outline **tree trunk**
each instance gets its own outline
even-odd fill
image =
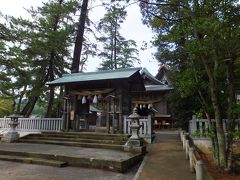
[[[37,101],[39,97],[40,96],[34,96],[36,97],[32,97],[32,98],[28,100],[27,104],[26,104],[21,112],[21,116],[22,115],[25,117],[29,117],[31,114]]]
[[[87,15],[88,0],[83,0],[83,2],[81,8],[81,13],[80,15],[78,28],[77,33],[75,44],[73,58],[73,60],[71,68],[71,73],[75,73],[79,72],[80,57],[81,57],[82,46],[84,39],[84,35],[85,23]]]
[[[216,83],[215,79],[212,73],[211,72],[209,65],[203,57],[201,59],[203,63],[209,79],[209,83],[210,89],[211,99],[213,107],[215,117],[216,125],[216,131],[218,146],[218,150],[219,154],[218,158],[219,162],[218,166],[220,169],[224,169],[227,168],[227,164],[226,149],[225,137],[223,127],[223,123],[220,111],[219,101],[217,96]]]
[[[32,112],[39,97],[38,95],[38,97],[34,97],[31,102],[29,107],[25,115],[25,117],[29,117],[30,116]]]
[[[47,118],[53,116],[51,114],[54,101],[55,87],[54,86],[50,86],[49,89],[49,94],[48,103],[47,110],[44,117]]]
[[[114,42],[114,38],[112,36],[111,38],[111,57],[110,55],[111,60],[111,64],[110,67],[112,71],[114,68],[114,47],[113,46]]]
[[[23,90],[19,97],[19,101],[17,105],[17,112],[20,112],[22,101],[24,94],[26,93],[27,85],[25,85]]]
[[[114,47],[113,45],[114,51],[114,69],[117,69],[117,18],[115,18],[115,22],[114,33]]]
[[[54,86],[50,86],[49,89],[49,94],[48,103],[47,110],[45,114],[45,118],[50,117],[51,115],[51,113],[54,101],[55,88]],[[55,55],[55,50],[52,50],[49,62],[49,80],[52,81],[54,80],[54,72],[53,63]]]
[[[46,119],[47,117],[51,117],[52,108],[54,103],[54,102],[55,87],[54,86],[50,86],[49,89],[49,94],[47,110],[45,114]],[[54,47],[51,51],[49,61],[49,70],[48,68],[49,79],[47,80],[52,81],[54,80],[54,60],[56,55],[55,50],[55,48]],[[55,32],[57,31],[60,18],[60,16],[58,13],[55,17],[53,27],[53,31]],[[59,0],[59,1],[60,6],[63,2],[63,0]]]
[[[41,78],[43,79],[36,81],[41,83],[37,84],[34,88],[33,86],[32,92],[35,92],[33,93],[29,96],[29,99],[27,103],[24,107],[21,112],[21,116],[22,115],[25,117],[29,117],[38,99],[40,95],[39,91],[43,88],[47,81],[49,75],[48,73],[43,77]],[[38,93],[36,94],[35,90],[37,90]]]
[[[200,55],[200,59],[203,64],[208,76],[210,89],[211,100],[213,108],[216,124],[216,141],[213,141],[214,147],[216,148],[215,150],[216,160],[218,168],[223,169],[227,168],[227,162],[226,147],[225,136],[223,128],[223,121],[221,116],[220,107],[220,103],[217,94],[217,88],[216,84],[217,80],[217,76],[218,64],[217,57],[216,53],[215,53],[212,60],[214,61],[213,63],[214,67],[213,66],[213,70],[211,73],[211,63],[207,62],[207,58],[209,61],[210,59]],[[199,18],[199,12],[199,4],[197,0],[194,0],[193,5],[193,10],[192,19],[193,21]],[[194,35],[196,39],[198,39],[201,43],[201,41],[203,37],[200,30],[195,28],[194,31]]]
[[[21,112],[21,116],[22,114],[25,118],[28,111],[29,108],[30,110],[31,103],[31,99],[29,99],[27,103],[24,107]]]
[[[199,90],[198,89],[199,98],[200,96],[200,101],[202,105],[206,116],[208,120],[208,125],[209,129],[208,127],[209,134],[212,144],[214,160],[216,166],[219,166],[220,165],[219,156],[219,146],[217,136],[216,129],[213,122],[212,121],[208,111],[209,109],[206,101],[202,94],[203,93]],[[196,75],[197,74],[193,74],[195,75],[195,79],[197,78]]]
[[[227,128],[228,132],[233,132],[234,132],[236,123],[235,122],[235,118],[233,112],[233,107],[236,103],[235,89],[234,82],[235,78],[234,77],[234,59],[230,58],[231,59],[227,59],[227,70],[228,88],[228,109],[227,116],[228,121]],[[227,149],[228,169],[230,170],[232,159],[232,151],[231,153],[233,141],[233,137],[230,133],[227,137]]]
[[[219,148],[219,163],[221,169],[225,169],[227,167],[226,154],[226,148],[224,132],[223,127],[223,123],[221,115],[219,106],[217,101],[216,90],[215,83],[211,84],[210,82],[210,86],[212,97],[211,97],[213,105],[214,112],[215,116],[216,124],[217,137]]]

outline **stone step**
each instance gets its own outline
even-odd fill
[[[107,140],[114,140],[123,141],[127,141],[129,136],[128,135],[118,134],[107,134],[103,133],[87,132],[43,132],[42,131],[41,136],[58,137],[66,137],[70,138],[71,137],[75,138],[90,139]],[[39,136],[39,134],[32,134],[32,136]]]
[[[68,165],[66,162],[54,160],[43,159],[41,158],[28,157],[12,155],[0,155],[0,160],[9,161],[25,163],[33,164],[44,165],[58,167],[64,167]]]
[[[54,140],[40,139],[26,139],[22,138],[24,139],[19,139],[19,142],[25,143],[29,143],[46,144],[53,144],[57,145],[72,146],[82,147],[95,148],[107,149],[120,150],[124,150],[124,149],[123,145],[112,144],[108,144],[90,143],[79,142],[69,141]]]
[[[78,167],[82,167],[97,168],[120,172],[126,172],[130,168],[137,163],[142,160],[142,154],[132,154],[124,152],[113,150],[104,150],[98,149],[94,150],[90,148],[81,148],[73,147],[71,148],[66,146],[54,145],[37,144],[15,143],[10,144],[0,145],[0,154],[1,160],[6,160],[10,161],[10,160],[18,162],[34,163],[35,162],[44,165],[48,165],[47,162],[52,162],[56,161],[65,162],[67,163],[62,166],[66,165]]]
[[[110,144],[123,145],[127,142],[125,141],[113,140],[103,140],[99,139],[101,140],[95,139],[86,139],[69,137],[58,137],[52,136],[54,137],[48,136],[44,136],[38,135],[40,136],[26,136],[22,138],[21,137],[21,141],[22,143],[25,139],[40,140],[46,140],[63,141],[74,142],[91,143],[106,144]]]

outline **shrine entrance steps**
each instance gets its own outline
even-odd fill
[[[123,146],[126,142],[128,140],[128,136],[124,135],[112,135],[100,133],[78,132],[45,132],[41,134],[30,134],[24,137],[20,138],[19,143],[0,143],[0,160],[3,160],[19,162],[37,164],[54,166],[58,167],[73,166],[97,168],[120,172],[126,172],[130,168],[142,160],[143,155],[138,153],[131,153],[123,151]]]
[[[68,146],[75,146],[80,147],[97,148],[110,149],[119,150],[123,150],[123,146],[126,142],[128,140],[128,136],[115,134],[111,135],[102,133],[86,132],[44,132],[40,134],[30,134],[20,139],[19,142],[28,143],[49,144],[61,145]]]

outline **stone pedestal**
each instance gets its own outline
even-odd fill
[[[16,131],[16,127],[19,123],[18,122],[10,121],[9,125],[10,127],[9,131],[5,134],[4,134],[2,139],[0,139],[4,142],[15,142],[17,141],[19,137],[19,133]]]
[[[130,139],[127,144],[129,146],[133,146],[131,147],[135,146],[133,147],[139,147],[143,145],[143,143],[142,139]]]

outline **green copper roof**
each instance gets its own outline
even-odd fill
[[[94,72],[82,73],[64,74],[63,77],[59,78],[47,83],[49,85],[60,85],[64,84],[80,82],[93,81],[106,80],[121,79],[128,78],[130,77],[137,72],[141,70],[141,68],[130,68],[126,69],[122,69],[114,70],[102,71]]]

